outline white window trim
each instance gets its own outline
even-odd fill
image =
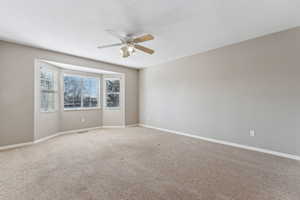
[[[103,106],[105,110],[121,110],[121,86],[122,88],[121,82],[121,78],[117,77],[107,77],[102,80],[104,81],[103,88]],[[106,96],[107,94],[106,89],[106,80],[119,80],[120,86],[120,91],[118,92],[111,92],[108,94],[119,94],[119,106],[117,107],[107,107],[106,104]]]
[[[62,105],[63,111],[80,111],[93,110],[97,110],[101,109],[101,78],[97,76],[88,75],[84,75],[68,72],[64,72],[62,73],[61,74],[61,84],[62,92],[61,90],[62,101]],[[70,108],[65,108],[64,105],[64,93],[65,89],[64,84],[64,76],[75,76],[83,78],[94,78],[98,79],[98,98],[98,106],[96,107],[88,107]],[[83,101],[82,102],[83,104]]]

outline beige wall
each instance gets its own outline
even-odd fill
[[[0,41],[0,146],[26,142],[33,141],[34,123],[34,60],[38,58],[48,60],[64,63],[77,65],[100,69],[125,73],[126,77],[126,97],[125,95],[126,103],[126,124],[134,124],[138,123],[138,71],[134,69],[109,64],[81,58],[50,51],[33,48],[6,42]]]
[[[293,154],[300,155],[300,46],[300,27],[286,31],[251,40],[200,54],[195,55],[157,66],[148,68],[140,71],[140,123],[158,127],[231,142]],[[250,137],[249,132],[250,127],[256,130],[256,137]]]
[[[102,107],[101,109],[83,110],[78,110],[62,111],[61,120],[61,124],[60,131],[64,131],[80,129],[96,127],[98,127],[102,126]],[[83,123],[81,120],[81,118],[85,119]]]

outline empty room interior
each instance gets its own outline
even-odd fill
[[[140,0],[54,0],[50,1],[26,0],[2,0],[0,10],[0,200],[300,200],[300,0],[231,0],[227,1],[195,0],[184,1]]]

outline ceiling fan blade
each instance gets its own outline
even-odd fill
[[[115,37],[119,39],[123,42],[125,43],[127,41],[127,37],[126,36],[122,36],[121,34],[116,31],[109,29],[105,30],[106,32]]]
[[[149,54],[153,54],[154,52],[155,51],[151,49],[140,45],[135,44],[137,45],[134,45],[135,48],[139,50]]]
[[[150,34],[148,34],[143,36],[142,36],[134,39],[133,42],[135,43],[139,43],[151,40],[155,39],[153,38],[155,37]]]
[[[120,46],[124,43],[115,43],[117,44],[104,45],[96,47],[100,49],[107,48],[116,46]]]

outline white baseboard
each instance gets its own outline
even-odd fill
[[[140,124],[131,124],[133,125],[121,126],[103,126],[88,128],[72,130],[67,131],[59,132],[55,134],[38,139],[31,142],[22,143],[10,145],[2,146],[0,146],[0,151],[5,150],[13,149],[16,148],[23,147],[35,144],[46,141],[55,137],[57,137],[63,135],[70,134],[87,131],[90,131],[102,128],[118,128],[135,127],[139,125]]]
[[[140,127],[142,127],[154,129],[170,133],[179,135],[186,136],[190,137],[207,141],[215,143],[222,144],[235,147],[263,153],[271,154],[277,156],[288,158],[296,160],[300,160],[300,156],[284,153],[260,148],[244,145],[239,144],[225,141],[208,138],[191,134],[181,132],[167,129],[157,127],[143,124],[139,124]]]
[[[140,125],[138,124],[129,124],[131,125],[126,125],[126,127],[129,127],[127,128],[132,127],[138,127]]]
[[[99,129],[103,128],[101,127],[103,126],[99,126],[97,127],[85,128],[81,129],[71,130],[67,131],[59,132],[59,135],[69,134],[82,132],[87,131],[91,131]]]
[[[46,141],[55,137],[57,137],[61,135],[62,135],[64,134],[60,132],[49,136],[44,137],[33,141],[33,144],[35,144]]]
[[[127,126],[102,126],[102,128],[125,128]]]
[[[63,135],[75,133],[86,131],[90,131],[102,128],[103,127],[91,127],[93,128],[88,128],[72,130],[68,131],[59,132],[55,134],[38,139],[31,142],[22,143],[10,145],[2,146],[0,147],[0,151],[5,150],[13,149],[27,146],[35,144],[42,142],[43,142],[52,138],[57,137]]]
[[[1,146],[0,149],[0,151],[12,149],[23,147],[32,145],[34,143],[32,142],[25,142],[27,143],[22,143],[10,145]]]
[[[103,127],[98,126],[100,127],[96,127],[88,128],[80,129],[65,131],[59,132],[55,134],[45,137],[39,139],[34,141],[33,143],[39,143],[50,139],[56,137],[63,135],[77,133],[79,132],[90,131],[102,128]]]

